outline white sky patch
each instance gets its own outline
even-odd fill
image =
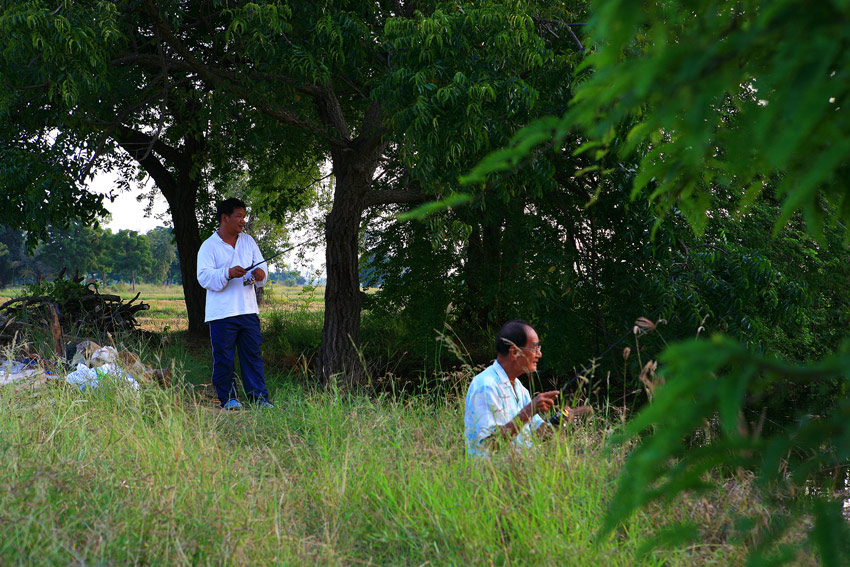
[[[155,217],[164,214],[168,208],[165,198],[158,192],[155,198],[153,210],[150,216],[145,216],[146,200],[139,202],[135,198],[145,192],[145,187],[134,184],[130,185],[134,188],[129,192],[120,193],[112,203],[108,199],[104,199],[104,207],[112,214],[112,219],[102,226],[116,232],[122,229],[133,230],[143,234],[158,226],[164,226],[165,222]],[[116,187],[117,175],[110,173],[98,173],[90,184],[90,188],[96,193],[105,195]]]

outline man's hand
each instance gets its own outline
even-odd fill
[[[593,408],[591,406],[583,405],[572,408],[569,406],[565,406],[561,411],[559,416],[560,420],[553,423],[559,423],[560,426],[565,427],[570,424],[587,417],[591,416],[594,412]]]
[[[532,399],[529,418],[535,414],[547,412],[555,404],[555,398],[561,393],[557,390],[539,393]]]
[[[235,266],[228,269],[228,278],[231,279],[242,277],[248,272],[242,267],[240,266]]]
[[[573,421],[587,417],[588,417],[594,413],[593,407],[585,405],[581,405],[570,409],[569,414],[570,421]]]
[[[550,409],[555,404],[555,398],[561,393],[557,390],[539,393],[517,414],[514,419],[500,428],[502,436],[507,437],[511,437],[515,435],[524,424],[528,423],[535,414],[540,413],[544,413]]]
[[[266,276],[265,272],[261,269],[260,268],[256,268],[252,273],[253,276],[256,281],[262,281],[264,280]]]

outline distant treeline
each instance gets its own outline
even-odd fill
[[[171,228],[157,227],[143,234],[130,230],[110,230],[73,223],[67,228],[49,227],[46,239],[40,240],[28,250],[26,233],[0,226],[0,287],[41,282],[54,279],[63,271],[68,277],[79,276],[107,285],[115,282],[169,284],[182,285],[179,259]],[[289,271],[270,273],[270,279],[285,286],[305,285],[310,282],[303,275]]]

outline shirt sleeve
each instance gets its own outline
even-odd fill
[[[202,287],[211,291],[220,291],[224,289],[230,281],[226,278],[229,267],[216,268],[215,263],[215,259],[212,247],[202,245],[198,253],[197,274],[197,278],[199,283]]]
[[[536,431],[539,427],[545,424],[545,421],[537,414],[535,414],[532,418],[530,422],[530,427],[531,425],[532,430]]]
[[[529,421],[527,425],[532,431],[536,431],[540,427],[546,422],[540,416],[539,414],[534,414]],[[523,407],[531,403],[532,399],[529,391],[523,386],[520,395],[520,406]]]

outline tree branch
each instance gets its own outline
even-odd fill
[[[184,156],[176,149],[163,142],[160,138],[143,133],[123,125],[118,125],[115,138],[122,147],[130,153],[133,158],[140,162],[148,156],[152,150],[167,161],[177,163]]]
[[[431,196],[418,192],[406,190],[371,190],[366,192],[364,199],[364,206],[368,208],[372,206],[393,204],[412,203],[423,203],[432,200]]]
[[[325,125],[336,132],[339,137],[347,142],[350,140],[348,127],[338,99],[331,85],[316,89],[316,93],[313,97],[319,116]]]
[[[244,99],[250,100],[252,106],[264,114],[283,124],[292,126],[309,132],[326,140],[331,144],[340,147],[348,147],[348,140],[344,137],[329,136],[327,131],[305,120],[296,113],[288,109],[273,106],[263,98],[252,96],[250,90],[245,84],[244,76],[217,69],[212,69],[194,55],[191,50],[182,43],[167,23],[160,18],[152,0],[145,0],[145,7],[156,28],[166,41],[184,61],[187,66],[203,81],[214,88],[219,88]],[[309,94],[318,93],[314,88],[301,86],[301,89]],[[154,58],[157,66],[161,65],[159,58]],[[140,57],[135,59],[139,61],[145,60]],[[125,56],[121,61],[129,59]]]

